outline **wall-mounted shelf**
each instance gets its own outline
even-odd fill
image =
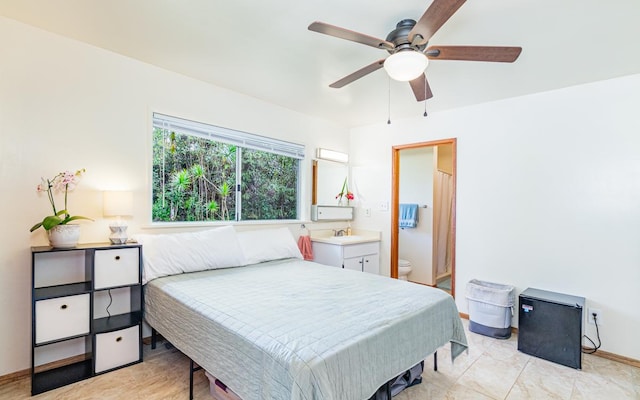
[[[344,221],[353,220],[353,207],[347,206],[333,206],[311,205],[311,221]]]

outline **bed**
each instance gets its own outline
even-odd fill
[[[277,235],[271,230],[260,233],[266,243],[257,244],[253,233],[246,235],[238,234],[238,248],[244,260],[226,261],[240,266],[173,273],[148,279],[145,288],[145,319],[151,326],[196,363],[219,379],[244,400],[270,399],[313,400],[367,400],[386,382],[415,365],[442,346],[450,342],[452,360],[468,348],[465,333],[452,297],[437,289],[366,273],[336,268],[302,260],[291,235],[286,229]],[[143,251],[153,253],[145,257],[144,264],[153,264],[152,259],[167,251],[166,245],[143,237]],[[287,242],[285,253],[279,248],[280,238]],[[230,251],[228,243],[216,243],[218,247]],[[189,255],[173,259],[180,264]],[[278,243],[274,252],[272,242]]]

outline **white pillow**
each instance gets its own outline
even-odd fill
[[[237,232],[237,235],[247,264],[254,264],[266,261],[290,258],[298,258],[302,259],[303,257],[291,233],[288,228],[276,228],[274,229],[263,229]]]
[[[134,236],[135,241],[143,245],[143,285],[153,279],[164,276],[204,270],[241,266],[247,264],[240,246],[235,229],[231,226],[216,228],[203,231],[169,234],[139,234]]]

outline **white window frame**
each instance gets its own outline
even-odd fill
[[[302,194],[301,187],[303,162],[305,158],[305,149],[304,145],[232,129],[176,117],[154,112],[152,118],[152,130],[156,128],[168,131],[172,131],[238,146],[238,156],[236,160],[236,185],[233,189],[236,197],[236,219],[225,221],[218,220],[214,221],[177,221],[173,222],[161,221],[154,221],[151,214],[151,225],[168,225],[173,226],[181,224],[187,224],[248,223],[262,222],[269,223],[287,222],[292,220],[241,220],[242,204],[240,200],[241,194],[238,190],[242,177],[242,170],[241,165],[243,148],[257,150],[294,158],[299,160],[297,175],[296,221],[301,219],[302,205]],[[153,190],[153,179],[151,179],[151,190]]]

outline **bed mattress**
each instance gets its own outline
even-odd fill
[[[240,267],[197,272],[158,278],[148,283],[145,288],[145,317],[148,323],[188,357],[221,380],[244,400],[272,399],[341,400],[367,400],[381,385],[419,362],[450,341],[452,360],[467,348],[464,330],[452,297],[440,290],[367,273],[336,268],[297,259],[288,259]]]

